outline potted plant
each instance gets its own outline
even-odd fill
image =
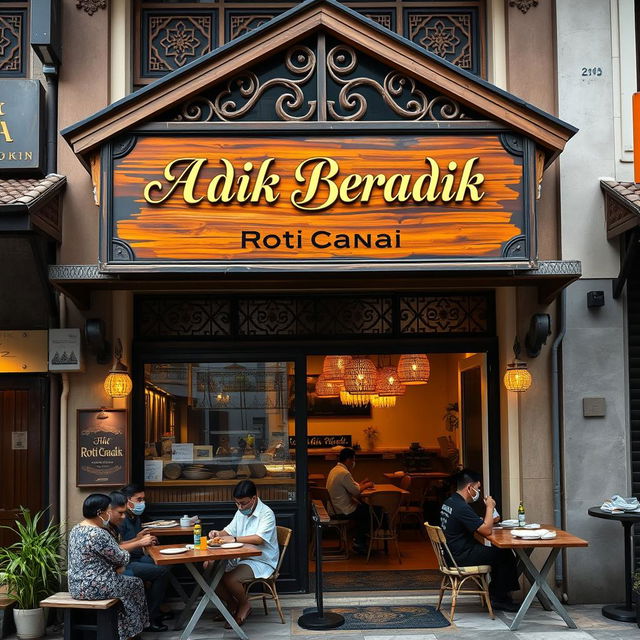
[[[638,627],[640,627],[640,570],[635,571],[633,578],[633,590],[636,596],[636,618]]]
[[[58,590],[63,576],[63,565],[65,561],[62,548],[63,539],[60,527],[50,520],[45,526],[44,519],[45,512],[38,512],[33,517],[28,509],[21,507],[21,521],[17,519],[15,527],[2,527],[13,532],[18,541],[5,548],[0,548],[0,583],[6,585],[8,595],[16,601],[13,612],[18,637],[22,639],[38,638],[45,634],[44,610],[39,606],[39,602]]]

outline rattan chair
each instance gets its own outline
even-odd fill
[[[272,575],[267,578],[256,578],[243,581],[244,588],[249,600],[255,600],[262,599],[265,615],[269,615],[266,602],[267,598],[274,600],[275,605],[283,625],[285,621],[276,587],[276,582],[278,578],[283,560],[289,544],[292,534],[292,529],[280,526],[276,526],[279,549],[279,557],[277,565]],[[256,584],[261,584],[266,591],[261,593],[249,594],[250,588]]]
[[[397,522],[399,509],[402,503],[403,494],[397,491],[377,491],[367,496],[366,502],[370,507],[370,537],[367,556],[367,562],[369,561],[372,548],[375,542],[383,542],[386,544],[391,540],[395,545],[396,551],[399,563],[402,564],[398,543]]]
[[[442,601],[445,591],[451,590],[451,610],[448,619],[453,622],[457,598],[460,593],[465,594],[480,595],[481,603],[486,604],[490,617],[495,619],[490,600],[487,577],[491,570],[490,565],[464,566],[458,566],[448,547],[444,533],[441,528],[425,522],[424,524],[438,561],[440,571],[443,575],[440,588],[437,610],[440,610]],[[471,589],[462,587],[470,580]]]

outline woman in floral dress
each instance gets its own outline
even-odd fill
[[[70,593],[73,598],[81,600],[89,600],[119,598],[121,602],[117,615],[119,640],[127,640],[136,636],[150,623],[143,581],[138,578],[121,575],[129,560],[129,553],[121,549],[107,529],[110,517],[109,508],[110,501],[108,496],[101,494],[90,494],[83,503],[83,512],[84,520],[72,529],[69,536],[68,553],[68,580]]]

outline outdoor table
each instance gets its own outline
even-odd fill
[[[550,605],[563,619],[569,628],[577,628],[575,623],[571,618],[547,582],[546,577],[561,550],[572,547],[588,547],[588,542],[562,530],[544,524],[542,527],[556,532],[556,537],[552,539],[527,540],[516,537],[511,534],[511,529],[494,528],[491,535],[486,538],[495,546],[504,549],[512,549],[516,554],[524,569],[531,586],[510,626],[510,631],[518,630],[523,618],[539,591],[545,595]],[[540,571],[536,567],[530,559],[531,553],[538,548],[549,548],[550,552]]]
[[[640,522],[640,512],[630,513],[632,512],[612,513],[604,511],[599,507],[593,507],[588,509],[588,515],[595,517],[610,520],[615,520],[620,521],[623,527],[625,562],[625,604],[606,605],[602,609],[602,615],[610,619],[625,622],[636,622],[636,612],[632,602],[632,531],[633,525]]]
[[[203,613],[209,600],[217,608],[238,636],[244,640],[249,639],[215,592],[216,588],[223,576],[226,561],[231,559],[261,556],[261,551],[254,545],[244,544],[241,548],[228,549],[216,548],[205,550],[189,550],[177,555],[165,555],[159,552],[167,548],[175,547],[175,545],[162,545],[149,547],[149,555],[158,566],[184,564],[195,580],[196,585],[187,605],[188,609],[195,601],[200,590],[203,594],[190,619],[180,636],[180,640],[186,640],[190,636]],[[206,561],[212,563],[203,575],[195,565]]]

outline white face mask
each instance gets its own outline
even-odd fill
[[[107,519],[105,520],[101,519],[103,518],[99,516],[101,520],[103,529],[104,528],[108,528],[110,521],[110,515],[111,514],[107,513]]]
[[[479,500],[480,496],[481,495],[479,490],[474,488],[475,487],[470,486],[471,491],[475,491],[475,495],[472,495],[472,502],[475,502]]]

